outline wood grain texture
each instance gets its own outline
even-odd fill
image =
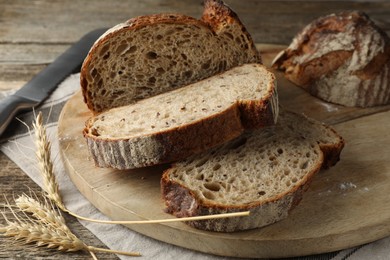
[[[129,1],[114,0],[110,1],[94,0],[84,2],[67,0],[62,1],[58,0],[27,1],[21,0],[0,0],[0,83],[1,91],[16,90],[51,62],[80,37],[92,29],[111,26],[134,16],[139,15],[162,12],[179,12],[198,17],[202,9],[201,0],[149,0],[143,1],[139,0]],[[293,36],[307,23],[318,16],[343,10],[357,9],[367,12],[386,32],[390,34],[390,2],[385,0],[379,1],[297,1],[225,0],[239,15],[256,41],[261,42],[288,44]],[[0,190],[8,196],[28,191],[27,186],[31,186],[35,190],[40,190],[19,168],[0,152]],[[0,237],[0,257],[11,259],[35,259],[40,258],[61,259],[67,256],[72,259],[85,259],[90,257],[85,253],[66,255],[56,252],[45,253],[39,250],[27,250],[22,246],[15,246],[11,248]],[[84,239],[86,243],[97,245],[101,243],[74,219],[69,219],[72,229]],[[118,259],[112,255],[104,255],[104,259]],[[2,195],[0,201],[4,201]]]
[[[280,104],[296,112],[302,112],[320,120],[333,124],[340,135],[344,137],[347,144],[341,156],[341,161],[334,167],[317,175],[302,201],[287,219],[263,228],[233,233],[220,233],[197,230],[182,223],[143,225],[132,225],[128,227],[133,230],[159,240],[195,250],[218,255],[249,258],[288,257],[329,252],[367,243],[384,237],[390,234],[390,202],[387,198],[387,192],[390,188],[390,165],[387,160],[390,156],[390,139],[387,134],[390,123],[387,119],[390,115],[389,107],[382,107],[374,112],[368,109],[329,109],[332,105],[321,101],[302,92],[293,93],[298,87],[278,77]],[[102,212],[115,220],[125,220],[160,219],[173,218],[164,212],[164,204],[161,198],[160,179],[164,166],[123,171],[109,169],[97,168],[89,156],[82,132],[85,122],[92,114],[86,108],[79,91],[64,107],[59,123],[60,150],[66,168],[72,180],[83,194]],[[275,56],[279,50],[270,46],[257,45],[269,57]],[[266,48],[273,50],[271,54]]]
[[[68,47],[86,33],[96,28],[109,27],[135,16],[163,12],[176,12],[196,17],[200,17],[202,9],[202,0],[166,0],[128,1],[114,0],[110,1],[98,0],[80,2],[68,0],[62,1],[58,0],[52,1],[31,1],[27,4],[22,0],[9,1],[5,0],[0,0],[0,68],[3,72],[3,65],[7,64],[7,73],[0,73],[0,80],[21,77],[28,80],[37,73],[37,69],[29,64],[28,60],[33,60],[35,64],[48,64],[63,52],[64,48]],[[390,18],[388,14],[390,9],[390,2],[386,1],[365,2],[361,1],[286,1],[228,0],[227,2],[236,12],[254,38],[255,42],[288,44],[294,35],[309,22],[321,15],[347,10],[355,9],[367,12],[373,20],[386,31],[390,33]],[[26,58],[27,64],[13,62],[14,58],[25,52],[26,47],[31,48],[31,53]],[[6,57],[12,57],[6,59],[2,58],[6,52]],[[38,50],[44,46],[45,50]]]

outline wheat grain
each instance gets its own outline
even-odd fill
[[[24,194],[19,196],[15,201],[17,207],[22,211],[26,213],[30,213],[36,219],[40,221],[44,224],[49,224],[55,226],[59,228],[67,229],[65,221],[63,217],[59,211],[55,209],[54,205],[44,198],[42,203],[37,200]]]
[[[16,206],[9,205],[8,208],[16,221],[10,221],[6,216],[4,212],[2,212],[3,217],[6,221],[7,225],[0,228],[0,232],[7,237],[12,237],[16,240],[26,244],[35,243],[37,246],[42,247],[53,248],[62,251],[72,251],[87,250],[87,246],[79,239],[66,227],[65,222],[57,222],[60,221],[64,221],[62,217],[57,216],[47,220],[43,219],[48,215],[36,214],[37,218],[33,218],[26,214],[21,214],[12,209]],[[37,212],[44,210],[44,208],[33,210]],[[42,204],[38,203],[34,203],[36,206]],[[20,213],[26,213],[22,209]],[[31,197],[29,201],[33,200]],[[32,207],[28,208],[32,210]]]
[[[53,164],[51,158],[51,144],[47,137],[46,129],[43,125],[42,113],[39,112],[33,125],[35,132],[35,143],[37,148],[36,155],[38,159],[38,163],[39,167],[43,180],[46,192],[49,199],[53,200],[60,209],[66,212],[67,211],[59,192],[59,187],[54,174],[53,168]]]
[[[5,205],[10,211],[13,214],[15,221],[11,221],[7,218],[5,212],[0,212],[6,221],[7,226],[0,226],[0,233],[7,237],[13,237],[15,240],[25,244],[34,244],[40,247],[44,247],[65,252],[78,251],[82,250],[87,251],[96,259],[94,252],[100,252],[113,253],[131,256],[140,256],[139,252],[125,252],[95,247],[87,245],[74,235],[69,228],[68,228],[64,219],[58,210],[56,210],[50,200],[45,200],[41,202],[24,194],[15,200],[16,205],[10,205],[9,203]],[[18,207],[19,211],[13,209]]]

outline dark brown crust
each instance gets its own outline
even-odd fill
[[[324,161],[322,165],[322,169],[327,169],[335,165],[340,159],[340,155],[345,145],[345,140],[340,136],[339,135],[340,141],[340,142],[335,145],[333,145],[319,144],[322,152],[323,152],[324,156]],[[337,134],[333,129],[331,130],[333,131]]]
[[[204,0],[204,10],[202,15],[201,20],[210,26],[214,32],[218,33],[226,24],[238,23],[241,27],[241,31],[243,32],[243,36],[246,37],[246,42],[250,42],[252,46],[248,46],[255,54],[254,58],[258,63],[262,63],[260,53],[257,49],[251,36],[241,21],[236,13],[226,5],[223,1],[217,0]]]
[[[261,63],[261,58],[260,53],[256,48],[254,43],[250,35],[236,14],[227,6],[222,1],[216,0],[205,0],[203,17],[199,20],[185,15],[177,14],[158,14],[135,17],[124,23],[121,27],[108,32],[97,41],[91,49],[84,61],[84,62],[81,68],[80,79],[80,83],[84,101],[89,109],[95,114],[103,111],[96,111],[93,104],[93,100],[87,88],[88,85],[86,77],[90,74],[88,72],[93,56],[96,55],[96,51],[110,39],[116,35],[128,30],[137,30],[144,27],[162,24],[188,24],[200,27],[204,27],[209,29],[218,34],[218,28],[222,27],[228,24],[234,23],[238,23],[242,28],[243,37],[246,37],[247,41],[252,45],[247,47],[251,50],[247,52],[254,52],[254,62]]]
[[[275,77],[272,73],[273,81],[273,91],[268,96],[261,100],[248,100],[240,101],[241,121],[245,129],[250,130],[257,129],[261,127],[272,125],[276,122],[275,114],[277,117],[278,111],[274,111],[274,107],[272,104],[272,98],[278,99],[277,95],[277,91],[275,83],[276,81]],[[278,106],[278,104],[275,105]]]
[[[344,18],[350,14],[348,13],[341,13],[336,16],[329,16],[321,17],[309,24],[306,31],[302,32],[295,36],[296,44],[298,47],[296,50],[286,49],[284,55],[278,59],[273,64],[273,68],[274,68],[284,71],[287,78],[296,84],[305,88],[324,75],[326,75],[340,67],[347,60],[351,57],[353,51],[344,51],[342,50],[329,53],[307,63],[299,64],[293,61],[293,57],[312,54],[316,51],[314,47],[316,42],[324,41],[323,37],[329,34],[334,33],[344,32],[348,22],[350,21]],[[353,13],[356,18],[360,17],[360,13]]]
[[[352,55],[352,51],[347,51],[341,50],[339,51],[334,51],[324,55],[309,62],[308,63],[298,64],[293,63],[291,59],[287,59],[280,68],[284,70],[284,74],[286,78],[294,83],[299,86],[305,89],[313,95],[317,95],[317,90],[313,83],[320,79],[322,76],[330,74],[344,64],[346,60],[350,59]],[[294,68],[293,70],[285,68]]]

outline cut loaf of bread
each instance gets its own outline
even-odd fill
[[[308,24],[293,40],[289,47],[280,54],[274,61],[274,67],[282,70],[287,78],[303,88],[313,95],[326,101],[347,106],[367,107],[381,105],[390,103],[390,39],[365,13],[355,12],[344,12],[321,17]]]
[[[275,222],[287,217],[289,211],[298,204],[314,175],[322,168],[330,167],[338,161],[340,153],[344,145],[344,141],[333,129],[318,122],[290,112],[281,112],[277,125],[246,133],[235,140],[200,155],[194,156],[175,164],[164,172],[161,182],[163,198],[167,207],[166,211],[178,217],[183,217],[246,211],[250,211],[250,216],[241,217],[185,222],[197,228],[211,231],[230,232],[258,228]]]
[[[205,0],[203,16],[200,20],[179,14],[161,14],[137,17],[110,29],[96,41],[86,58],[81,69],[80,80],[85,103],[93,112],[98,113],[111,108],[129,104],[135,101],[190,84],[227,70],[233,67],[247,63],[261,63],[261,58],[250,35],[235,13],[220,0]]]
[[[242,134],[245,129],[251,129],[275,124],[278,113],[278,103],[275,76],[260,64],[246,64],[187,86],[155,96],[141,100],[133,104],[111,109],[91,118],[87,121],[84,131],[90,153],[97,166],[121,169],[129,169],[176,161],[201,152],[230,140]]]

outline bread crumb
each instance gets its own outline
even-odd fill
[[[341,190],[346,191],[348,190],[357,188],[357,186],[351,182],[344,182],[340,184],[339,187]]]
[[[327,196],[331,194],[332,192],[329,188],[328,190],[324,191],[318,193],[319,196]]]

